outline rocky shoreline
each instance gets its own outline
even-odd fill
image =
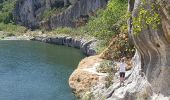
[[[62,36],[48,37],[36,36],[31,39],[31,40],[35,41],[39,41],[43,42],[48,43],[59,45],[65,45],[65,46],[77,48],[81,50],[85,55],[90,56],[95,55],[97,54],[97,50],[96,50],[99,43],[99,41],[95,39],[88,40],[83,38],[75,38],[68,36]]]
[[[70,47],[76,48],[81,50],[85,55],[89,56],[96,55],[97,53],[97,48],[99,45],[99,40],[93,38],[89,39],[88,39],[81,37],[82,38],[67,36],[45,36],[41,35],[37,36],[30,36],[25,35],[21,36],[14,36],[6,37],[0,40],[28,40],[37,41],[53,44],[60,45],[64,45]]]

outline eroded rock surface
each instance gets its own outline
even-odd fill
[[[101,83],[105,81],[103,80],[106,75],[107,74],[102,73],[98,73],[96,70],[96,69],[104,60],[100,58],[98,57],[100,56],[90,56],[92,57],[88,57],[84,59],[79,63],[78,67],[72,74],[69,79],[69,84],[74,93],[77,94],[77,95],[82,97],[83,96],[85,92],[90,91],[91,87],[92,86],[96,84],[96,83],[100,81]]]
[[[137,51],[136,53],[133,59],[132,58],[133,65],[134,67],[130,70],[126,72],[125,80],[125,84],[124,86],[120,86],[119,76],[119,72],[116,73],[113,79],[113,84],[108,88],[101,87],[101,85],[99,84],[92,88],[92,90],[96,100],[102,100],[100,99],[104,98],[108,100],[138,100],[136,99],[142,100],[149,99],[148,96],[149,98],[152,94],[152,91],[151,86],[147,80],[144,73],[141,72],[141,58],[138,53]]]
[[[147,29],[143,29],[139,36],[135,37],[132,35],[134,43],[135,43],[136,47],[138,50],[141,57],[142,65],[142,70],[145,74],[148,80],[152,87],[154,93],[161,94],[165,96],[170,96],[170,78],[167,77],[170,76],[170,41],[169,43],[170,37],[169,38],[170,32],[170,21],[168,12],[170,11],[170,4],[169,0],[159,0],[160,10],[160,12],[157,12],[160,14],[161,20],[161,26],[160,24],[156,30],[154,30],[149,25]],[[141,0],[135,0],[133,12],[132,11],[133,16],[131,17],[134,17],[138,12],[137,7],[138,9],[138,5],[140,5]],[[147,4],[150,6],[151,6],[150,2],[154,1],[152,0],[147,0]],[[131,34],[133,34],[133,31],[131,31]]]
[[[34,29],[40,27],[40,26],[46,29],[52,29],[58,27],[76,27],[77,25],[77,21],[78,23],[80,18],[80,20],[84,20],[86,21],[88,17],[92,15],[97,9],[102,8],[106,6],[108,0],[17,0],[14,11],[13,12],[14,21],[19,24],[23,25],[29,28]],[[62,8],[66,9],[65,10],[61,12],[56,12],[56,14],[52,15],[48,20],[42,21],[43,14],[45,10],[50,9],[60,9]]]
[[[116,86],[116,81],[106,92],[106,96],[108,100],[115,100],[119,99],[124,100],[148,99],[149,100],[151,99],[156,100],[154,99],[163,100],[169,100],[170,98],[170,78],[168,78],[170,75],[170,52],[170,44],[169,39],[170,41],[169,33],[170,35],[170,28],[169,30],[170,23],[168,11],[170,10],[170,6],[169,8],[170,3],[168,0],[164,0],[164,2],[160,1],[159,5],[161,6],[160,9],[159,13],[161,18],[161,26],[160,24],[156,30],[155,30],[150,26],[149,25],[147,29],[144,29],[140,32],[138,36],[134,36],[131,24],[129,22],[129,28],[130,36],[132,39],[138,51],[134,59],[134,67],[130,75],[126,80],[126,85],[123,87]],[[141,6],[141,0],[129,0],[129,11],[132,11],[132,18],[136,16],[137,15],[139,11],[138,10],[140,4]],[[147,0],[146,3],[150,6],[151,6],[150,2],[154,1],[152,0]],[[132,23],[132,20],[128,21]]]
[[[108,88],[106,88],[98,82],[97,81],[96,85],[91,87],[91,91],[93,95],[94,96],[92,100],[103,100],[103,98],[109,100],[170,100],[170,77],[169,79],[170,73],[170,17],[169,13],[170,9],[170,1],[168,0],[158,0],[160,6],[160,10],[158,12],[160,15],[161,23],[155,31],[149,24],[148,28],[144,29],[140,32],[138,36],[134,36],[131,23],[132,23],[132,19],[129,20],[129,34],[132,40],[135,45],[137,50],[135,55],[133,59],[132,60],[133,66],[131,70],[127,71],[126,75],[125,86],[120,86],[119,83],[119,79],[118,72],[115,76],[113,80],[113,84]],[[128,10],[132,12],[132,18],[136,16],[139,12],[138,10],[140,4],[141,6],[141,0],[129,0],[129,5]],[[150,2],[155,0],[147,0],[146,3],[149,6],[151,6]]]
[[[99,46],[100,42],[98,40],[94,39],[90,39],[90,40],[83,38],[76,38],[68,36],[35,36],[35,37],[31,39],[31,40],[44,42],[58,45],[63,45],[76,48],[80,49],[82,52],[88,56],[96,55],[97,53],[97,47]]]

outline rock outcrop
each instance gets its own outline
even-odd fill
[[[84,38],[75,38],[68,36],[50,36],[52,37],[48,36],[50,37],[46,36],[44,37],[42,36],[36,36],[30,40],[45,42],[45,43],[49,43],[59,45],[63,45],[76,48],[80,49],[82,52],[88,56],[96,55],[97,53],[97,46],[99,45],[99,41],[95,39],[92,39],[88,40]]]
[[[102,87],[99,83],[95,86],[93,87],[91,91],[92,91],[94,96],[96,100],[101,100],[101,98],[104,98],[108,100],[138,100],[143,100],[152,99],[150,98],[153,94],[152,89],[150,83],[148,82],[146,77],[144,73],[142,72],[141,71],[141,58],[138,52],[136,52],[136,53],[133,59],[132,58],[133,66],[134,66],[131,70],[127,71],[125,77],[125,81],[124,86],[120,86],[119,79],[119,73],[117,72],[114,77],[113,80],[113,84],[108,88]]]
[[[100,92],[101,94],[105,94],[102,96],[108,99],[106,100],[138,100],[136,99],[145,100],[169,100],[170,98],[170,65],[169,61],[170,55],[170,36],[170,19],[168,12],[170,9],[170,1],[166,0],[162,1],[158,0],[158,5],[160,5],[160,10],[158,10],[159,16],[160,14],[161,23],[156,30],[154,29],[149,25],[147,29],[143,29],[139,34],[138,36],[133,35],[133,26],[131,25],[132,21],[132,18],[136,17],[136,16],[139,12],[139,7],[141,4],[142,0],[129,0],[129,5],[128,10],[132,13],[132,17],[129,21],[129,34],[137,50],[136,54],[132,60],[134,68],[128,73],[126,77],[125,86],[121,87],[119,86],[119,82],[117,78],[116,77],[113,81],[113,85],[111,85],[107,90],[106,88],[104,92]],[[100,99],[97,94],[100,90],[100,86],[96,86],[96,90],[92,90],[97,99]],[[147,0],[145,5],[151,6],[151,2],[157,2],[153,0]],[[149,6],[147,10],[150,10]]]
[[[113,85],[111,86],[102,93],[100,94],[104,94],[103,96],[109,100],[134,100],[138,99],[145,100],[169,100],[170,98],[170,65],[169,61],[170,56],[169,52],[170,52],[170,22],[170,17],[168,13],[170,9],[170,1],[167,0],[161,1],[158,0],[158,5],[160,5],[160,10],[157,11],[160,15],[161,19],[161,23],[156,30],[154,29],[149,25],[147,29],[143,29],[139,34],[138,36],[133,35],[133,26],[131,25],[132,21],[132,19],[129,20],[129,34],[131,38],[137,49],[136,55],[135,56],[132,61],[134,66],[130,73],[126,76],[125,86],[121,87],[119,85],[118,79],[114,79],[113,81]],[[136,17],[136,16],[139,12],[139,7],[141,4],[141,0],[129,0],[129,11],[132,12],[132,18]],[[150,2],[153,2],[153,0],[147,0],[145,5],[151,6]],[[95,89],[97,90],[93,90],[93,92],[97,99],[98,96],[96,96],[99,88]],[[147,10],[150,10],[149,6]]]
[[[66,26],[67,27],[75,27],[77,26],[76,23],[77,22],[79,18],[88,18],[88,16],[92,15],[97,9],[105,7],[107,3],[107,0],[80,0],[75,2],[73,3],[75,4],[70,5],[68,9],[60,14],[56,16],[54,16],[48,20],[48,26],[49,24],[48,28],[52,28],[53,30],[53,28]]]
[[[169,79],[170,73],[170,21],[170,17],[169,13],[170,9],[170,1],[168,0],[158,0],[158,5],[160,5],[160,10],[156,11],[160,14],[161,23],[158,27],[157,29],[153,29],[149,24],[148,28],[144,29],[140,32],[138,36],[133,35],[133,31],[132,20],[139,12],[138,10],[142,0],[129,0],[129,11],[132,12],[132,17],[129,21],[129,34],[137,50],[135,55],[133,59],[132,58],[133,66],[131,70],[126,72],[125,85],[120,87],[119,83],[118,72],[115,76],[113,80],[113,84],[108,88],[106,88],[99,83],[101,82],[97,82],[95,86],[91,86],[91,91],[93,95],[93,99],[91,100],[102,100],[103,98],[109,100],[170,100],[170,77]],[[153,0],[146,0],[146,4],[148,8],[148,10],[150,10],[151,2],[157,2]]]
[[[157,0],[159,1],[154,1],[154,3],[157,2],[160,7],[159,13],[161,21],[161,26],[160,24],[156,30],[155,30],[150,26],[149,25],[147,29],[143,29],[139,35],[140,36],[134,37],[136,36],[131,35],[135,45],[141,57],[142,66],[142,70],[145,74],[147,79],[151,85],[154,93],[161,94],[165,96],[170,97],[170,78],[167,77],[170,76],[170,32],[170,16],[168,12],[170,11],[170,1],[168,0]],[[132,11],[132,17],[135,17],[136,14],[138,14],[138,8],[141,3],[142,0],[135,0],[134,5],[133,3],[129,6],[134,6],[133,10]],[[148,0],[146,1],[147,5],[151,6],[151,2],[153,2],[153,0]],[[132,30],[130,34],[133,34],[133,31],[131,27],[130,30]],[[148,10],[150,10],[149,7]]]
[[[29,28],[37,28],[39,25],[39,21],[41,20],[41,16],[43,12],[46,8],[47,7],[48,7],[51,5],[49,4],[48,3],[49,0],[17,0],[15,6],[13,13],[13,17],[15,22],[18,24],[25,26]]]
[[[107,90],[107,86],[109,86],[110,85],[114,75],[113,75],[118,68],[115,65],[119,62],[113,62],[105,59],[101,59],[99,55],[95,55],[97,56],[91,56],[84,59],[80,62],[77,68],[71,75],[69,79],[69,84],[74,93],[81,99],[84,100],[101,100],[107,97],[109,98],[109,95],[112,95],[113,92],[112,92],[112,88],[110,87],[111,89]],[[118,77],[119,75],[118,72],[114,81],[114,87],[117,86],[119,87],[119,79]],[[128,78],[131,74],[132,70],[131,70],[127,72],[126,77]],[[127,65],[126,70],[129,70],[129,66],[128,67]],[[140,66],[136,68],[136,71],[139,71],[137,68],[141,67]],[[137,72],[133,75],[137,75],[135,74],[139,72]],[[138,61],[140,61],[139,59]],[[138,82],[140,82],[139,80]],[[114,91],[115,91],[114,89],[113,90]]]
[[[69,84],[74,93],[81,97],[87,92],[90,91],[91,87],[91,86],[96,85],[97,81],[104,82],[104,80],[101,80],[107,75],[103,73],[98,73],[96,70],[96,69],[104,60],[100,58],[97,56],[90,56],[92,57],[88,57],[84,59],[79,63],[78,67],[72,74],[69,79]]]
[[[46,29],[52,29],[58,27],[76,27],[76,24],[79,19],[83,20],[86,19],[85,21],[86,21],[88,17],[92,15],[97,9],[102,8],[106,6],[108,0],[17,0],[14,11],[13,12],[14,21],[19,24],[23,25],[29,28],[33,29],[41,26],[42,27]],[[50,17],[49,18],[47,21],[42,21],[42,15],[45,10],[50,9],[57,9],[60,8],[66,8],[66,10],[65,10],[59,14],[57,14],[57,13]]]

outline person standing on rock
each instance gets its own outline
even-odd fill
[[[119,67],[120,81],[120,87],[122,83],[124,86],[125,74],[127,64],[125,62],[125,58],[124,56],[121,60]]]

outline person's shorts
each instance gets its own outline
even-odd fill
[[[124,77],[123,78],[125,77],[125,72],[120,72],[120,77]]]

